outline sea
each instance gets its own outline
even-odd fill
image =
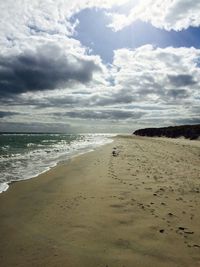
[[[112,142],[113,134],[70,134],[48,133],[0,133],[0,193],[8,189],[10,183],[35,177],[55,166],[60,162],[68,160],[73,157],[93,150],[102,145]]]

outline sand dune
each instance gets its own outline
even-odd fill
[[[8,191],[0,195],[0,263],[0,267],[23,266],[28,266],[107,267],[173,267],[200,266],[200,142],[181,139],[173,139],[120,136],[115,139],[113,143],[102,147],[93,152],[75,158],[34,179],[13,184]]]

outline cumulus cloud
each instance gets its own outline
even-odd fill
[[[74,39],[73,35],[79,22],[72,19],[75,14],[86,8],[101,8],[106,12],[110,12],[112,21],[111,27],[115,30],[119,30],[138,19],[152,23],[156,27],[168,30],[179,30],[199,25],[199,3],[187,0],[162,1],[94,0],[78,0],[70,1],[64,0],[50,1],[8,0],[0,3],[0,99],[1,109],[0,116],[1,126],[16,129],[17,125],[16,121],[25,129],[28,123],[32,122],[35,126],[28,125],[28,130],[43,129],[47,124],[48,130],[52,127],[66,129],[63,125],[77,121],[76,127],[83,126],[91,127],[91,120],[95,121],[94,125],[108,125],[115,121],[119,128],[127,123],[131,126],[141,123],[144,125],[156,123],[160,124],[173,122],[180,122],[184,119],[193,118],[193,122],[198,117],[200,73],[199,64],[200,50],[193,48],[175,48],[171,47],[163,48],[158,48],[151,45],[147,45],[134,49],[125,48],[114,51],[114,56],[112,64],[108,65],[102,63],[100,56],[91,55],[89,48],[83,46],[80,41]],[[53,124],[59,120],[62,125],[57,127]],[[114,13],[120,10],[120,14]]]
[[[199,113],[199,109],[195,109],[191,110],[191,106],[199,106],[199,97],[200,69],[198,65],[198,61],[200,57],[200,50],[192,48],[156,48],[151,45],[147,45],[133,50],[129,49],[121,49],[115,51],[113,63],[109,68],[107,73],[102,73],[102,79],[107,80],[108,76],[112,77],[113,82],[107,83],[100,83],[92,79],[90,83],[86,84],[82,83],[74,88],[48,90],[37,92],[31,91],[18,95],[13,103],[4,103],[5,111],[12,105],[13,112],[19,112],[18,115],[13,116],[14,120],[18,117],[22,118],[22,111],[24,109],[29,110],[29,113],[35,114],[35,118],[47,121],[48,117],[52,122],[58,119],[62,121],[85,119],[89,124],[89,120],[104,121],[132,121],[135,123],[139,120],[145,124],[149,121],[149,123],[154,121],[161,124],[164,122],[170,124],[170,119],[178,119],[186,117],[196,117]],[[22,120],[28,121],[28,113]]]
[[[181,74],[177,75],[168,75],[169,80],[171,84],[177,87],[183,87],[191,85],[193,85],[197,82],[195,80],[194,82],[194,77],[192,75],[184,74]]]
[[[17,55],[3,56],[0,57],[0,86],[1,96],[20,93],[30,91],[35,91],[53,89],[66,87],[69,82],[79,82],[84,84],[90,82],[95,71],[100,71],[100,67],[92,60],[89,60],[78,57],[64,51],[57,45],[47,44],[42,46],[37,47],[35,51],[30,50],[26,50]]]
[[[75,14],[87,8],[99,8],[110,14],[111,21],[110,25],[115,31],[120,30],[137,20],[140,20],[152,23],[156,27],[168,30],[177,30],[177,31],[188,28],[190,26],[200,26],[200,5],[199,1],[187,0],[131,0],[73,0],[75,1],[59,0],[54,1],[48,0],[41,1],[37,0],[32,1],[26,0],[20,0],[16,1],[12,0],[0,1],[0,41],[1,51],[7,50],[7,47],[14,48],[21,39],[27,40],[27,37],[33,36],[36,38],[41,37],[55,38],[58,36],[70,37],[74,34],[79,21],[72,19]],[[115,13],[116,10],[120,10],[122,13]]]
[[[155,27],[167,30],[174,30],[179,31],[187,28],[191,26],[196,27],[200,26],[200,1],[186,0],[140,0],[135,3],[130,11],[128,15],[127,14],[113,13],[108,13],[112,20],[112,23],[109,25],[113,30],[118,31],[138,20],[151,23]]]
[[[32,1],[26,0],[9,0],[5,1],[0,1],[0,33],[1,41],[6,43],[10,45],[14,45],[15,41],[32,35],[38,36],[42,35],[43,36],[49,35],[53,36],[60,35],[66,36],[70,36],[74,33],[74,29],[78,23],[78,21],[72,22],[71,18],[75,14],[84,9],[89,8],[106,8],[108,9],[114,6],[123,5],[130,0],[75,0],[71,1],[65,0],[58,0],[54,1],[50,0],[43,0],[45,1],[37,0]]]
[[[189,96],[189,92],[187,90],[183,89],[170,89],[169,91],[168,89],[167,96],[170,100],[171,98],[175,100],[178,99],[178,100],[188,98]]]
[[[137,101],[145,101],[143,100],[163,102],[161,101],[169,102],[174,99],[185,97],[185,100],[192,99],[196,93],[198,94],[200,80],[199,76],[200,72],[197,62],[200,56],[200,50],[192,48],[175,48],[171,47],[165,48],[155,48],[151,45],[148,45],[141,47],[134,50],[122,49],[115,51],[113,65],[116,70],[114,71],[116,85],[126,89],[126,94],[128,94]]]
[[[0,83],[1,97],[7,97],[6,102],[11,95],[27,92],[50,90],[61,88],[67,88],[75,86],[79,87],[79,84],[86,84],[93,80],[99,83],[106,83],[105,79],[101,77],[101,73],[106,72],[106,67],[101,64],[101,60],[99,56],[93,56],[88,54],[88,49],[82,45],[79,41],[72,38],[75,25],[79,22],[71,22],[71,16],[82,9],[100,5],[100,1],[79,1],[77,0],[72,2],[59,0],[54,3],[50,0],[41,1],[37,0],[31,2],[27,0],[19,1],[8,0],[0,3]],[[102,1],[101,7],[109,7],[114,4],[107,1]],[[126,2],[123,0],[120,3]]]

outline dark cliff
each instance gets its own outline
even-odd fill
[[[136,135],[142,136],[157,137],[166,137],[173,138],[184,137],[190,139],[198,139],[196,138],[200,137],[200,124],[196,125],[190,125],[174,126],[158,128],[149,128],[136,130],[134,133]]]

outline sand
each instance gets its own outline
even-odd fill
[[[113,142],[94,151],[77,157],[56,167],[37,178],[12,184],[8,191],[0,195],[0,267],[25,266],[36,266],[97,267],[162,267],[189,266],[193,267],[200,266],[200,142],[181,139],[176,140],[172,139],[119,136]],[[113,156],[112,151],[116,151]]]

